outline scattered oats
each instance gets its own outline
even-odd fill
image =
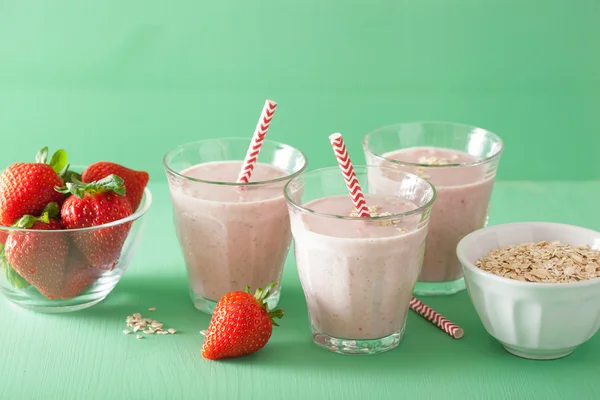
[[[417,168],[415,172],[417,173],[415,174],[421,175],[425,173],[425,170],[421,168]]]
[[[424,174],[420,176],[424,179],[430,179],[431,177],[430,175]]]
[[[173,334],[178,331],[172,328],[167,331],[163,330],[163,325],[161,322],[151,318],[143,318],[140,313],[136,313],[128,316],[125,319],[127,326],[133,328],[133,332],[142,332],[148,335],[151,335],[155,333],[159,335],[168,335],[169,333]],[[129,330],[124,330],[123,333],[129,334],[132,332]],[[157,307],[153,307],[148,309],[150,311],[155,311]],[[138,334],[136,337],[138,339],[144,337]]]
[[[168,332],[171,334],[175,334],[177,331],[175,329],[171,328],[167,330],[169,331]]]
[[[163,324],[157,320],[150,318],[143,318],[139,312],[134,314],[126,317],[126,322],[127,326],[133,328],[133,332],[137,332],[139,331],[145,334],[152,334],[156,333],[161,335],[172,334],[176,333],[175,329],[170,329],[167,331],[163,330]],[[125,330],[124,333],[129,334],[132,332],[128,330]],[[154,311],[157,309],[153,307],[148,310],[150,311]],[[143,337],[139,334],[136,336],[138,339]]]
[[[132,333],[131,332],[130,330],[129,330],[123,330],[123,333],[127,335]]]
[[[563,244],[558,241],[543,241],[538,243],[526,243],[499,248],[492,251],[476,262],[476,266],[484,270],[506,278],[528,282],[559,283],[567,283],[583,281],[600,277],[600,250],[592,249],[588,246],[575,246]]]
[[[138,334],[136,337],[136,339],[142,339],[143,337],[143,336]]]

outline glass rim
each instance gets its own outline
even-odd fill
[[[367,170],[373,168],[388,170],[398,173],[404,176],[408,176],[413,177],[429,186],[432,192],[432,196],[427,203],[412,210],[400,213],[395,213],[390,215],[373,217],[356,217],[318,212],[299,204],[290,197],[288,188],[297,179],[303,179],[312,174],[320,173],[331,170],[339,170],[339,166],[332,166],[319,168],[309,171],[304,174],[289,181],[284,187],[284,197],[289,205],[300,211],[313,215],[340,220],[357,221],[383,221],[406,217],[413,215],[419,214],[432,207],[437,197],[437,192],[434,185],[427,180],[415,174],[400,170],[396,168],[366,164],[353,166],[354,170],[363,169]],[[392,196],[401,199],[399,196]],[[342,175],[339,179],[343,179]]]
[[[146,187],[144,190],[142,200],[137,210],[127,217],[113,221],[112,222],[100,225],[81,228],[69,229],[36,230],[6,226],[0,226],[0,230],[8,233],[20,231],[27,232],[46,233],[64,233],[66,234],[74,232],[82,232],[98,230],[118,226],[126,223],[135,221],[147,213],[152,203],[152,195],[150,190]]]
[[[403,122],[382,126],[369,131],[363,138],[362,143],[363,150],[381,160],[403,165],[423,168],[460,167],[468,167],[482,165],[489,163],[500,157],[504,149],[504,141],[495,133],[483,128],[468,124],[445,121],[416,121],[414,122]],[[413,162],[409,162],[385,157],[381,154],[376,153],[367,146],[368,139],[379,131],[404,125],[443,125],[467,128],[471,128],[471,130],[480,130],[493,137],[500,145],[500,149],[490,156],[473,161],[460,163],[454,163],[439,165],[425,164]]]
[[[168,163],[167,158],[174,152],[187,146],[219,141],[246,141],[249,145],[251,139],[240,137],[226,137],[220,138],[203,139],[185,143],[178,145],[167,151],[163,157],[163,166],[168,173],[178,178],[188,181],[207,184],[224,186],[245,187],[250,187],[262,185],[278,183],[295,178],[306,170],[308,164],[308,160],[305,154],[300,150],[294,147],[277,141],[269,140],[264,140],[263,143],[268,143],[297,152],[302,158],[304,162],[301,168],[297,171],[290,174],[286,172],[285,176],[269,180],[255,181],[243,183],[205,180],[184,175],[179,172],[174,170]],[[239,161],[243,162],[243,160],[231,160],[222,160],[225,161]]]

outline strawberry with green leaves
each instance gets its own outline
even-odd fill
[[[277,283],[272,283],[264,289],[257,289],[254,295],[250,294],[250,288],[246,286],[246,291],[239,291],[231,292],[223,296],[216,305],[203,345],[201,353],[204,358],[215,360],[224,358],[237,357],[256,352],[265,346],[272,334],[272,325],[278,326],[272,318],[283,318],[284,312],[280,309],[268,310],[266,300]]]
[[[76,179],[72,182],[67,182],[65,187],[55,189],[61,193],[72,194],[65,201],[61,209],[61,218],[65,229],[74,229],[94,227],[110,223],[128,217],[133,213],[129,200],[125,197],[125,189],[123,185],[123,179],[115,175],[110,175],[102,179],[88,183],[81,182]],[[79,250],[93,267],[108,270],[112,270],[118,262],[122,248],[129,232],[132,222],[127,222],[108,227],[71,233],[71,238]]]
[[[25,215],[40,215],[47,204],[54,202],[61,206],[64,200],[64,195],[55,191],[54,187],[63,185],[63,179],[61,175],[65,173],[68,167],[67,162],[67,156],[65,150],[57,150],[48,163],[48,149],[44,148],[38,153],[35,163],[15,163],[6,168],[0,175],[0,226],[10,226]]]
[[[25,230],[14,230],[8,235],[4,249],[4,256],[6,261],[7,277],[17,287],[27,286],[18,278],[21,277],[36,288],[40,293],[50,299],[54,299],[61,290],[69,246],[66,235],[60,233],[38,232],[52,230],[61,231],[62,227],[61,222],[52,218],[58,217],[59,211],[58,203],[49,203],[40,217],[26,215],[20,218],[12,227],[24,229]]]
[[[149,179],[149,174],[144,171],[138,171],[127,168],[119,164],[110,162],[97,162],[87,167],[82,175],[82,181],[87,183],[99,180],[111,175],[116,175],[123,179],[126,192],[126,198],[130,201],[132,209],[135,212],[139,206],[143,195],[144,190],[148,183]]]

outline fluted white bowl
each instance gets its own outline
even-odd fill
[[[589,229],[565,224],[534,222],[524,222],[493,226],[478,230],[464,237],[457,246],[457,254],[462,264],[465,282],[471,300],[487,332],[499,341],[506,350],[517,356],[533,359],[554,359],[568,355],[594,335],[600,327],[600,278],[574,283],[539,283],[523,282],[506,278],[481,270],[474,265],[476,261],[492,250],[504,246],[530,242],[551,241],[558,240],[563,243],[574,245],[587,245],[600,250],[600,233]]]

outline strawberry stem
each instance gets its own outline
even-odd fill
[[[52,156],[48,163],[48,147],[45,147],[40,150],[36,156],[36,162],[38,163],[49,164],[56,173],[62,176],[66,171],[68,167],[67,163],[68,159],[66,151],[62,149],[57,150]]]
[[[66,172],[65,168],[67,168],[68,162],[67,164],[68,159],[66,151],[62,149],[58,149],[53,155],[50,160],[49,164],[52,168],[57,174],[63,174]]]
[[[271,290],[278,284],[275,282],[271,282],[265,289],[257,288],[254,296],[260,305],[267,310],[268,314],[271,319],[273,325],[280,326],[272,319],[275,318],[281,319],[284,315],[284,310],[277,308],[269,311],[266,299],[271,295]],[[251,293],[249,286],[245,286],[245,290],[247,293]]]
[[[81,174],[80,174],[69,169],[71,165],[67,165],[60,175],[64,180],[66,182],[72,182],[81,181],[82,177]]]
[[[273,325],[278,326],[280,326],[272,319],[276,318],[281,319],[284,315],[284,310],[279,308],[277,308],[268,312],[270,319],[271,317],[272,323]]]
[[[26,229],[31,228],[34,224],[36,222],[40,219],[31,215],[24,215],[16,221],[13,225],[13,227],[24,229]]]
[[[42,222],[47,224],[50,222],[50,218],[55,218],[59,215],[60,210],[56,202],[50,202],[44,209],[41,215],[37,217],[30,215],[25,215],[18,219],[12,226],[18,228],[24,229],[28,229],[32,227],[36,222]]]
[[[124,182],[122,178],[113,174],[99,180],[89,183],[84,183],[72,176],[72,182],[66,182],[66,186],[62,187],[55,187],[55,190],[61,193],[68,194],[72,194],[82,199],[83,199],[86,194],[92,195],[108,191],[111,191],[121,196],[125,196],[125,186],[123,186]]]
[[[56,202],[50,202],[52,203],[48,203],[42,212],[42,216],[47,215],[47,217],[52,218],[52,219],[57,218],[60,212],[60,208]]]
[[[44,147],[37,153],[36,158],[35,158],[37,163],[41,163],[45,164],[47,163],[48,151],[48,147]]]

